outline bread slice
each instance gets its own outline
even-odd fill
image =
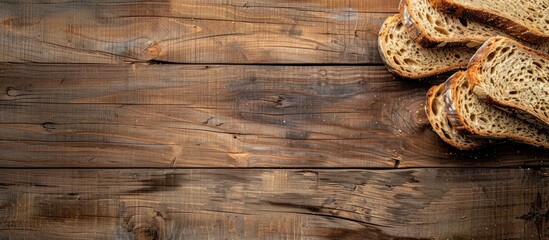
[[[476,50],[465,47],[459,48],[441,48],[427,49],[422,47],[412,39],[406,30],[400,15],[394,15],[386,19],[380,30],[378,38],[378,46],[381,57],[388,69],[393,73],[403,77],[417,79],[436,75],[445,72],[465,67]]]
[[[478,47],[489,38],[495,36],[501,36],[510,37],[509,35],[495,28],[482,24],[478,22],[456,17],[439,11],[427,0],[402,0],[399,8],[405,25],[409,33],[418,43],[424,47],[464,46],[473,47]],[[536,44],[528,44],[533,48],[544,52],[549,53],[549,41]]]
[[[491,103],[514,111],[524,117],[530,115],[535,117],[549,126],[549,55],[529,48],[511,39],[502,37],[493,37],[483,44],[482,46],[473,57],[469,63],[468,76],[471,86],[474,90],[475,94]]]
[[[466,72],[456,72],[444,85],[443,96],[450,124],[458,131],[464,130],[470,134],[490,138],[510,139],[521,142],[540,147],[549,148],[549,128],[533,125],[511,114],[501,110],[483,101],[475,95],[468,81]]]
[[[510,0],[430,0],[433,5],[438,9],[442,11],[459,17],[463,17],[484,23],[502,30],[520,39],[534,43],[549,40],[549,1],[545,0],[527,0],[518,2]]]
[[[425,110],[429,121],[434,130],[440,137],[445,142],[461,150],[469,150],[481,147],[487,143],[486,140],[470,138],[454,129],[448,121],[442,96],[441,85],[437,86],[434,86],[430,88],[427,94],[427,98]]]
[[[502,32],[494,28],[472,21],[467,21],[439,11],[427,0],[402,0],[399,7],[404,23],[412,37],[424,47],[440,47],[462,45],[466,45],[469,47],[479,47],[487,39],[492,36],[501,35]]]

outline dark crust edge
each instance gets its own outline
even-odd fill
[[[459,113],[457,103],[458,99],[457,99],[455,90],[457,85],[458,80],[466,73],[463,71],[459,71],[450,76],[444,83],[443,88],[443,98],[445,106],[447,117],[451,125],[459,132],[467,134],[472,134],[473,132],[467,126],[464,120]]]
[[[460,74],[455,76],[451,81],[448,87],[452,92],[452,101],[456,109],[456,115],[457,121],[456,123],[464,133],[478,138],[487,139],[502,139],[502,137],[492,137],[480,134],[472,128],[461,114],[461,104],[459,104],[461,98],[459,94],[458,88],[460,87],[459,83],[460,79],[467,76],[467,72],[460,72]]]
[[[398,70],[392,67],[392,64],[388,60],[383,47],[384,43],[383,38],[387,33],[386,34],[387,25],[396,18],[397,18],[397,15],[392,15],[394,16],[389,16],[383,23],[379,31],[378,36],[378,44],[377,42],[378,51],[380,55],[380,57],[384,64],[391,73],[402,77],[409,78],[408,74],[401,72]]]
[[[440,85],[436,85],[431,87],[428,91],[426,95],[426,100],[425,111],[427,115],[429,122],[433,126],[435,120],[434,114],[431,110],[432,108],[432,104],[436,97],[437,93],[441,90],[442,86]],[[463,150],[471,150],[476,149],[484,145],[481,142],[473,143],[469,145],[465,144],[461,144],[454,140],[450,138],[446,138],[443,133],[433,127],[431,127],[434,131],[443,141],[452,146],[458,149]]]
[[[443,42],[435,39],[428,35],[416,19],[413,18],[409,13],[409,4],[408,0],[402,0],[399,5],[399,11],[402,17],[402,21],[412,39],[425,48],[431,48],[436,47]]]
[[[474,139],[487,141],[489,140],[502,139],[498,137],[493,137],[481,135],[470,126],[465,119],[460,113],[460,104],[457,104],[460,102],[460,98],[458,94],[459,83],[460,79],[467,75],[465,71],[460,71],[450,77],[444,84],[444,95],[450,90],[452,92],[450,102],[445,102],[446,106],[447,114],[450,123],[458,132],[467,136]],[[448,104],[452,104],[455,108],[455,112],[451,115],[449,111]],[[450,119],[451,116],[454,119]]]
[[[549,35],[534,29],[529,28],[521,23],[515,21],[508,17],[476,8],[467,7],[451,0],[430,0],[431,4],[436,8],[443,12],[459,17],[462,17],[483,23],[499,29],[524,41],[532,43],[538,43],[544,41],[549,41]]]

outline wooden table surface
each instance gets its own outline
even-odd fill
[[[476,151],[458,151],[447,145],[432,131],[424,112],[426,90],[445,77],[419,81],[395,78],[383,66],[377,50],[377,33],[385,18],[397,12],[398,0],[278,0],[66,1],[0,1],[0,123],[0,239],[549,239],[549,151],[514,143],[506,143]]]

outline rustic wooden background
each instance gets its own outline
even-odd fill
[[[426,91],[432,84],[442,81],[443,77],[420,81],[395,78],[383,66],[377,52],[377,33],[384,19],[397,11],[398,0],[288,0],[72,1],[0,1],[0,147],[0,239],[549,239],[549,151],[514,143],[506,143],[477,151],[458,151],[443,143],[430,128],[423,110]]]

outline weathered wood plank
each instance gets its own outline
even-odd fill
[[[404,170],[234,170],[227,169],[207,170],[6,170],[0,176],[0,239],[282,239],[402,239],[406,238],[429,239],[546,239],[549,235],[549,171],[521,169],[426,169]]]
[[[0,166],[64,167],[185,167],[191,166],[214,167],[444,167],[452,166],[489,167],[536,165],[548,165],[549,151],[516,144],[505,144],[474,152],[458,151],[443,143],[431,129],[424,113],[424,97],[430,83],[395,79],[382,66],[224,66],[188,65],[51,65],[3,64],[0,68]]]
[[[0,6],[0,20],[3,24],[0,28],[0,62],[98,63],[154,60],[191,63],[381,63],[376,46],[376,38],[379,28],[386,17],[397,11],[398,0],[353,0],[347,1],[311,0],[297,1],[275,0],[239,0],[135,1],[131,0],[113,1],[34,1],[1,1]]]

